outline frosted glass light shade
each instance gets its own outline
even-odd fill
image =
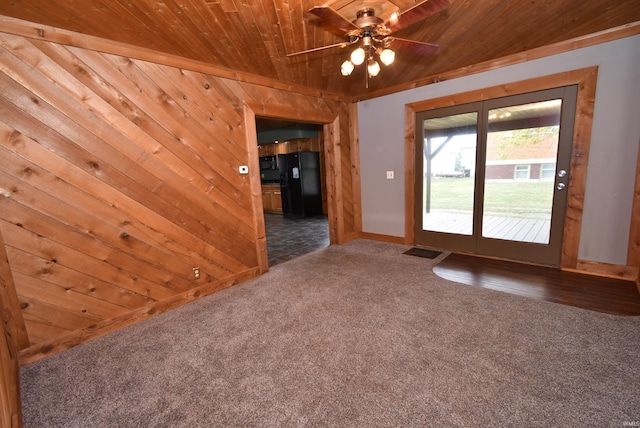
[[[394,12],[390,17],[389,20],[389,24],[392,25],[396,25],[399,20],[399,14],[398,12]]]
[[[355,65],[359,65],[363,63],[365,58],[365,52],[363,48],[356,48],[351,54],[351,62]]]
[[[341,72],[343,76],[349,76],[352,72],[353,71],[355,66],[354,65],[351,61],[347,60],[342,63],[341,68]]]
[[[382,63],[387,66],[393,63],[395,58],[395,52],[390,49],[385,49],[381,51],[379,56]]]
[[[376,60],[370,59],[368,62],[368,67],[367,65],[368,72],[371,77],[373,77],[377,76],[380,71],[380,66]]]

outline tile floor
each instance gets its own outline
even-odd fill
[[[329,235],[328,220],[326,216],[318,216],[302,218],[277,214],[264,213],[267,242],[268,259],[270,267],[318,249],[329,246]]]

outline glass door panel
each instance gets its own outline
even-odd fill
[[[549,244],[554,191],[554,181],[559,140],[560,118],[562,99],[555,99],[540,102],[496,108],[488,111],[488,129],[486,147],[482,236],[488,238],[545,244]]]
[[[473,234],[474,185],[477,138],[477,113],[475,112],[423,120],[422,125],[424,138],[423,145],[423,158],[422,229],[429,231],[468,235]]]

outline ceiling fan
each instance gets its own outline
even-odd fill
[[[389,65],[395,60],[395,53],[390,47],[411,51],[416,54],[434,54],[439,47],[433,44],[391,36],[393,33],[428,17],[449,6],[449,0],[425,0],[404,11],[393,13],[387,22],[376,16],[373,8],[366,7],[358,11],[356,18],[353,23],[328,6],[316,6],[308,11],[319,19],[319,24],[332,33],[345,37],[347,41],[288,54],[289,57],[337,47],[343,48],[351,45],[360,44],[351,54],[350,59],[345,61],[341,67],[341,73],[346,76],[350,75],[355,67],[367,61],[367,73],[365,74],[368,88],[368,78],[376,76],[380,70],[380,66],[376,59],[377,56],[384,65]]]

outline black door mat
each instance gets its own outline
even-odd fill
[[[425,249],[421,248],[414,247],[404,252],[403,254],[415,256],[425,258],[432,259],[434,259],[443,253],[439,251]]]

